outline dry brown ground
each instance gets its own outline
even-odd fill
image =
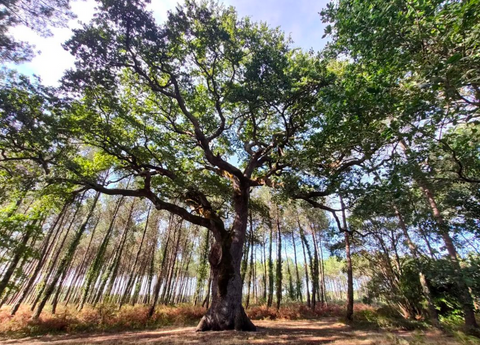
[[[83,334],[79,335],[63,335],[43,336],[31,338],[13,339],[0,339],[0,344],[32,344],[39,345],[44,344],[67,345],[93,344],[110,345],[137,344],[276,344],[325,344],[348,345],[382,345],[393,344],[398,345],[409,344],[413,345],[428,344],[448,345],[465,344],[437,331],[389,332],[374,330],[358,330],[339,322],[334,318],[327,318],[319,320],[305,320],[295,321],[277,320],[273,321],[267,320],[255,321],[259,331],[252,333],[231,331],[198,333],[194,331],[194,327],[169,327],[153,330],[136,332]]]

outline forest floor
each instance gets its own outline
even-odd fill
[[[165,327],[154,330],[148,330],[131,332],[104,333],[49,335],[16,339],[0,339],[0,344],[53,344],[57,345],[64,344],[74,345],[87,344],[117,345],[130,344],[268,344],[302,344],[373,345],[407,345],[434,344],[438,345],[479,344],[475,340],[459,339],[436,330],[396,331],[387,331],[379,329],[363,329],[354,327],[338,321],[336,317],[328,317],[315,320],[258,320],[254,321],[258,328],[258,332],[239,332],[233,331],[196,333],[194,327]]]

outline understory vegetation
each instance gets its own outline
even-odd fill
[[[0,334],[13,337],[30,336],[49,334],[96,332],[115,332],[133,330],[154,329],[159,327],[174,326],[192,326],[198,323],[207,310],[202,307],[183,304],[174,306],[160,306],[152,317],[148,317],[148,306],[129,306],[121,310],[112,305],[104,305],[94,308],[89,307],[79,312],[73,308],[60,307],[56,314],[47,313],[35,321],[31,319],[32,313],[28,308],[22,307],[15,316],[11,316],[6,308],[0,311]],[[298,304],[288,304],[277,310],[262,305],[249,308],[247,314],[253,320],[303,320],[333,317],[341,320],[344,316],[345,310],[344,306],[337,304],[326,305],[322,307],[318,306],[314,309]],[[403,329],[407,330],[424,329],[429,326],[419,321],[407,321],[391,310],[377,309],[371,306],[359,303],[355,305],[356,320],[354,324],[355,328],[379,328],[392,330]],[[451,325],[450,330],[454,331],[459,329],[459,324]]]

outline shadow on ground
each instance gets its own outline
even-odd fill
[[[449,338],[438,332],[402,332],[390,333],[377,330],[355,330],[350,326],[339,322],[335,319],[290,321],[278,320],[274,321],[264,320],[254,322],[258,328],[258,332],[238,332],[232,331],[196,333],[194,327],[166,328],[149,331],[100,334],[93,334],[44,336],[33,338],[13,339],[0,341],[1,344],[41,344],[70,345],[91,344],[112,345],[135,344],[279,344],[308,344],[365,345],[409,344],[413,342],[417,344],[457,344],[453,338]]]

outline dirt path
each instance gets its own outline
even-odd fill
[[[324,344],[349,345],[426,344],[456,345],[460,343],[438,332],[397,332],[393,333],[368,330],[356,330],[332,318],[318,320],[286,321],[279,320],[273,321],[264,320],[255,322],[258,328],[258,332],[252,333],[231,331],[196,333],[193,327],[178,327],[164,328],[156,330],[135,332],[93,334],[44,336],[33,338],[27,338],[11,340],[0,340],[0,344],[32,344],[39,345],[44,344],[67,345],[93,344],[112,345],[135,344],[266,344]]]

